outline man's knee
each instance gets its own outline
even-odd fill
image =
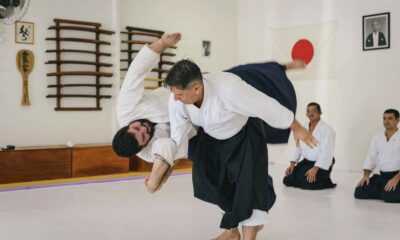
[[[382,199],[384,202],[391,203],[400,203],[400,190],[395,190],[390,192],[384,191],[382,194]]]
[[[292,174],[291,175],[285,176],[283,179],[284,186],[285,185],[289,187],[294,186],[294,178]]]
[[[359,199],[368,199],[368,195],[365,189],[365,188],[359,186],[355,188],[354,194],[354,198]]]

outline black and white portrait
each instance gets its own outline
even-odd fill
[[[363,16],[363,49],[364,51],[390,48],[390,13],[382,13],[378,14]]]
[[[204,41],[202,42],[203,50],[203,56],[207,56],[207,57],[211,55],[211,42],[209,41]]]

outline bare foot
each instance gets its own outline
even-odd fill
[[[226,230],[222,233],[216,238],[212,239],[213,240],[240,240],[241,236],[239,231],[236,227],[235,229]]]
[[[287,70],[298,69],[305,69],[307,65],[306,64],[304,61],[299,59],[296,59],[291,62],[287,64],[286,65]]]
[[[145,185],[148,191],[148,192],[153,193],[159,190],[161,186],[163,179],[170,169],[170,165],[166,162],[164,160],[156,159],[154,162],[152,170],[149,177],[145,179]]]
[[[256,239],[258,232],[262,230],[264,226],[265,225],[259,225],[257,226],[244,226],[242,227],[243,235],[243,240],[256,240]]]

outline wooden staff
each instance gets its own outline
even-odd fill
[[[29,75],[32,71],[34,66],[34,55],[32,51],[28,50],[20,50],[17,54],[16,62],[17,64],[18,69],[20,72],[22,76],[23,82],[23,94],[21,102],[22,107],[23,106],[27,106],[31,105],[30,103],[28,85],[28,79]]]

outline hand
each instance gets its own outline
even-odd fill
[[[357,185],[359,187],[368,186],[369,184],[369,180],[370,182],[369,176],[363,176],[362,178]]]
[[[285,176],[291,175],[292,174],[295,167],[295,163],[291,163],[289,167],[287,168],[285,172]]]
[[[299,124],[297,120],[295,120],[291,127],[292,128],[294,137],[296,141],[300,140],[302,141],[310,147],[313,148],[317,146],[318,145],[318,141],[313,137],[311,133]]]
[[[319,168],[315,166],[314,167],[307,171],[305,175],[307,178],[307,182],[312,183],[316,182],[317,176],[316,178]]]
[[[164,46],[166,48],[175,46],[181,39],[181,33],[165,33],[160,39]]]
[[[384,189],[384,190],[388,192],[395,191],[400,180],[400,175],[397,175],[395,176],[388,181]]]

